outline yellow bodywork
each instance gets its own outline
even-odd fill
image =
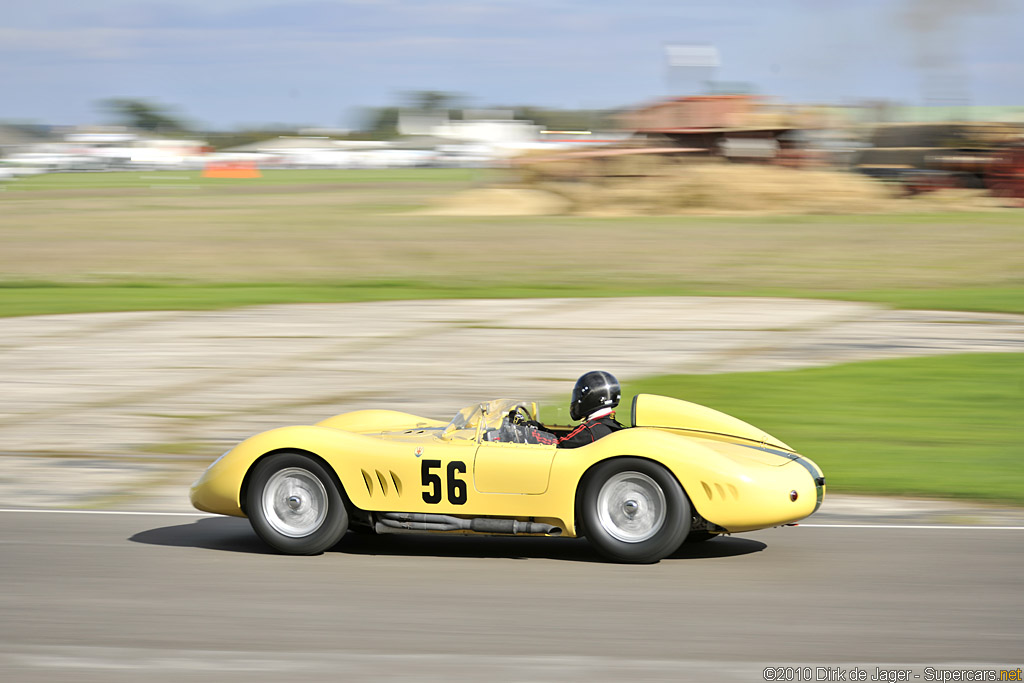
[[[588,446],[559,450],[556,446],[486,441],[485,433],[498,427],[511,406],[520,406],[533,417],[536,413],[535,405],[499,399],[468,407],[448,423],[390,410],[361,410],[332,417],[315,425],[285,427],[258,434],[240,443],[212,464],[192,487],[191,500],[199,510],[244,517],[244,484],[248,473],[260,457],[282,451],[303,451],[319,457],[332,469],[352,506],[368,512],[420,512],[472,517],[502,517],[536,521],[559,527],[567,537],[576,535],[576,499],[586,472],[600,461],[625,456],[645,458],[662,464],[678,479],[698,515],[722,532],[747,531],[797,521],[816,511],[824,494],[824,478],[816,465],[770,435],[742,421],[706,407],[670,398],[644,394],[634,398],[634,427],[615,432]]]

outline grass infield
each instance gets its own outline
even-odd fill
[[[125,310],[222,308],[253,304],[465,297],[693,295],[810,297],[870,301],[901,307],[1024,313],[1024,220],[1019,212],[829,216],[455,217],[423,215],[417,210],[450,193],[501,178],[500,172],[480,169],[398,169],[337,171],[267,170],[260,179],[203,179],[198,171],[50,174],[0,184],[0,316]]]

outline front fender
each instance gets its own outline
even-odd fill
[[[209,466],[191,488],[190,497],[193,506],[202,511],[235,516],[244,516],[241,497],[242,485],[246,475],[258,459],[269,453],[286,450],[308,451],[322,457],[351,448],[372,448],[374,441],[369,437],[316,425],[282,427],[255,435],[238,444]]]

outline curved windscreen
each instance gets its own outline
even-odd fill
[[[484,431],[499,428],[510,412],[520,409],[525,412],[528,419],[536,419],[536,403],[510,399],[496,399],[466,407],[458,412],[444,429],[444,438],[475,438],[478,428],[482,427]]]

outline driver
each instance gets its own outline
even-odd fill
[[[584,421],[558,442],[558,448],[574,448],[586,445],[625,427],[614,419],[613,409],[618,405],[621,397],[620,385],[616,378],[608,372],[600,371],[591,371],[581,376],[577,381],[572,392],[570,407],[570,418]]]

